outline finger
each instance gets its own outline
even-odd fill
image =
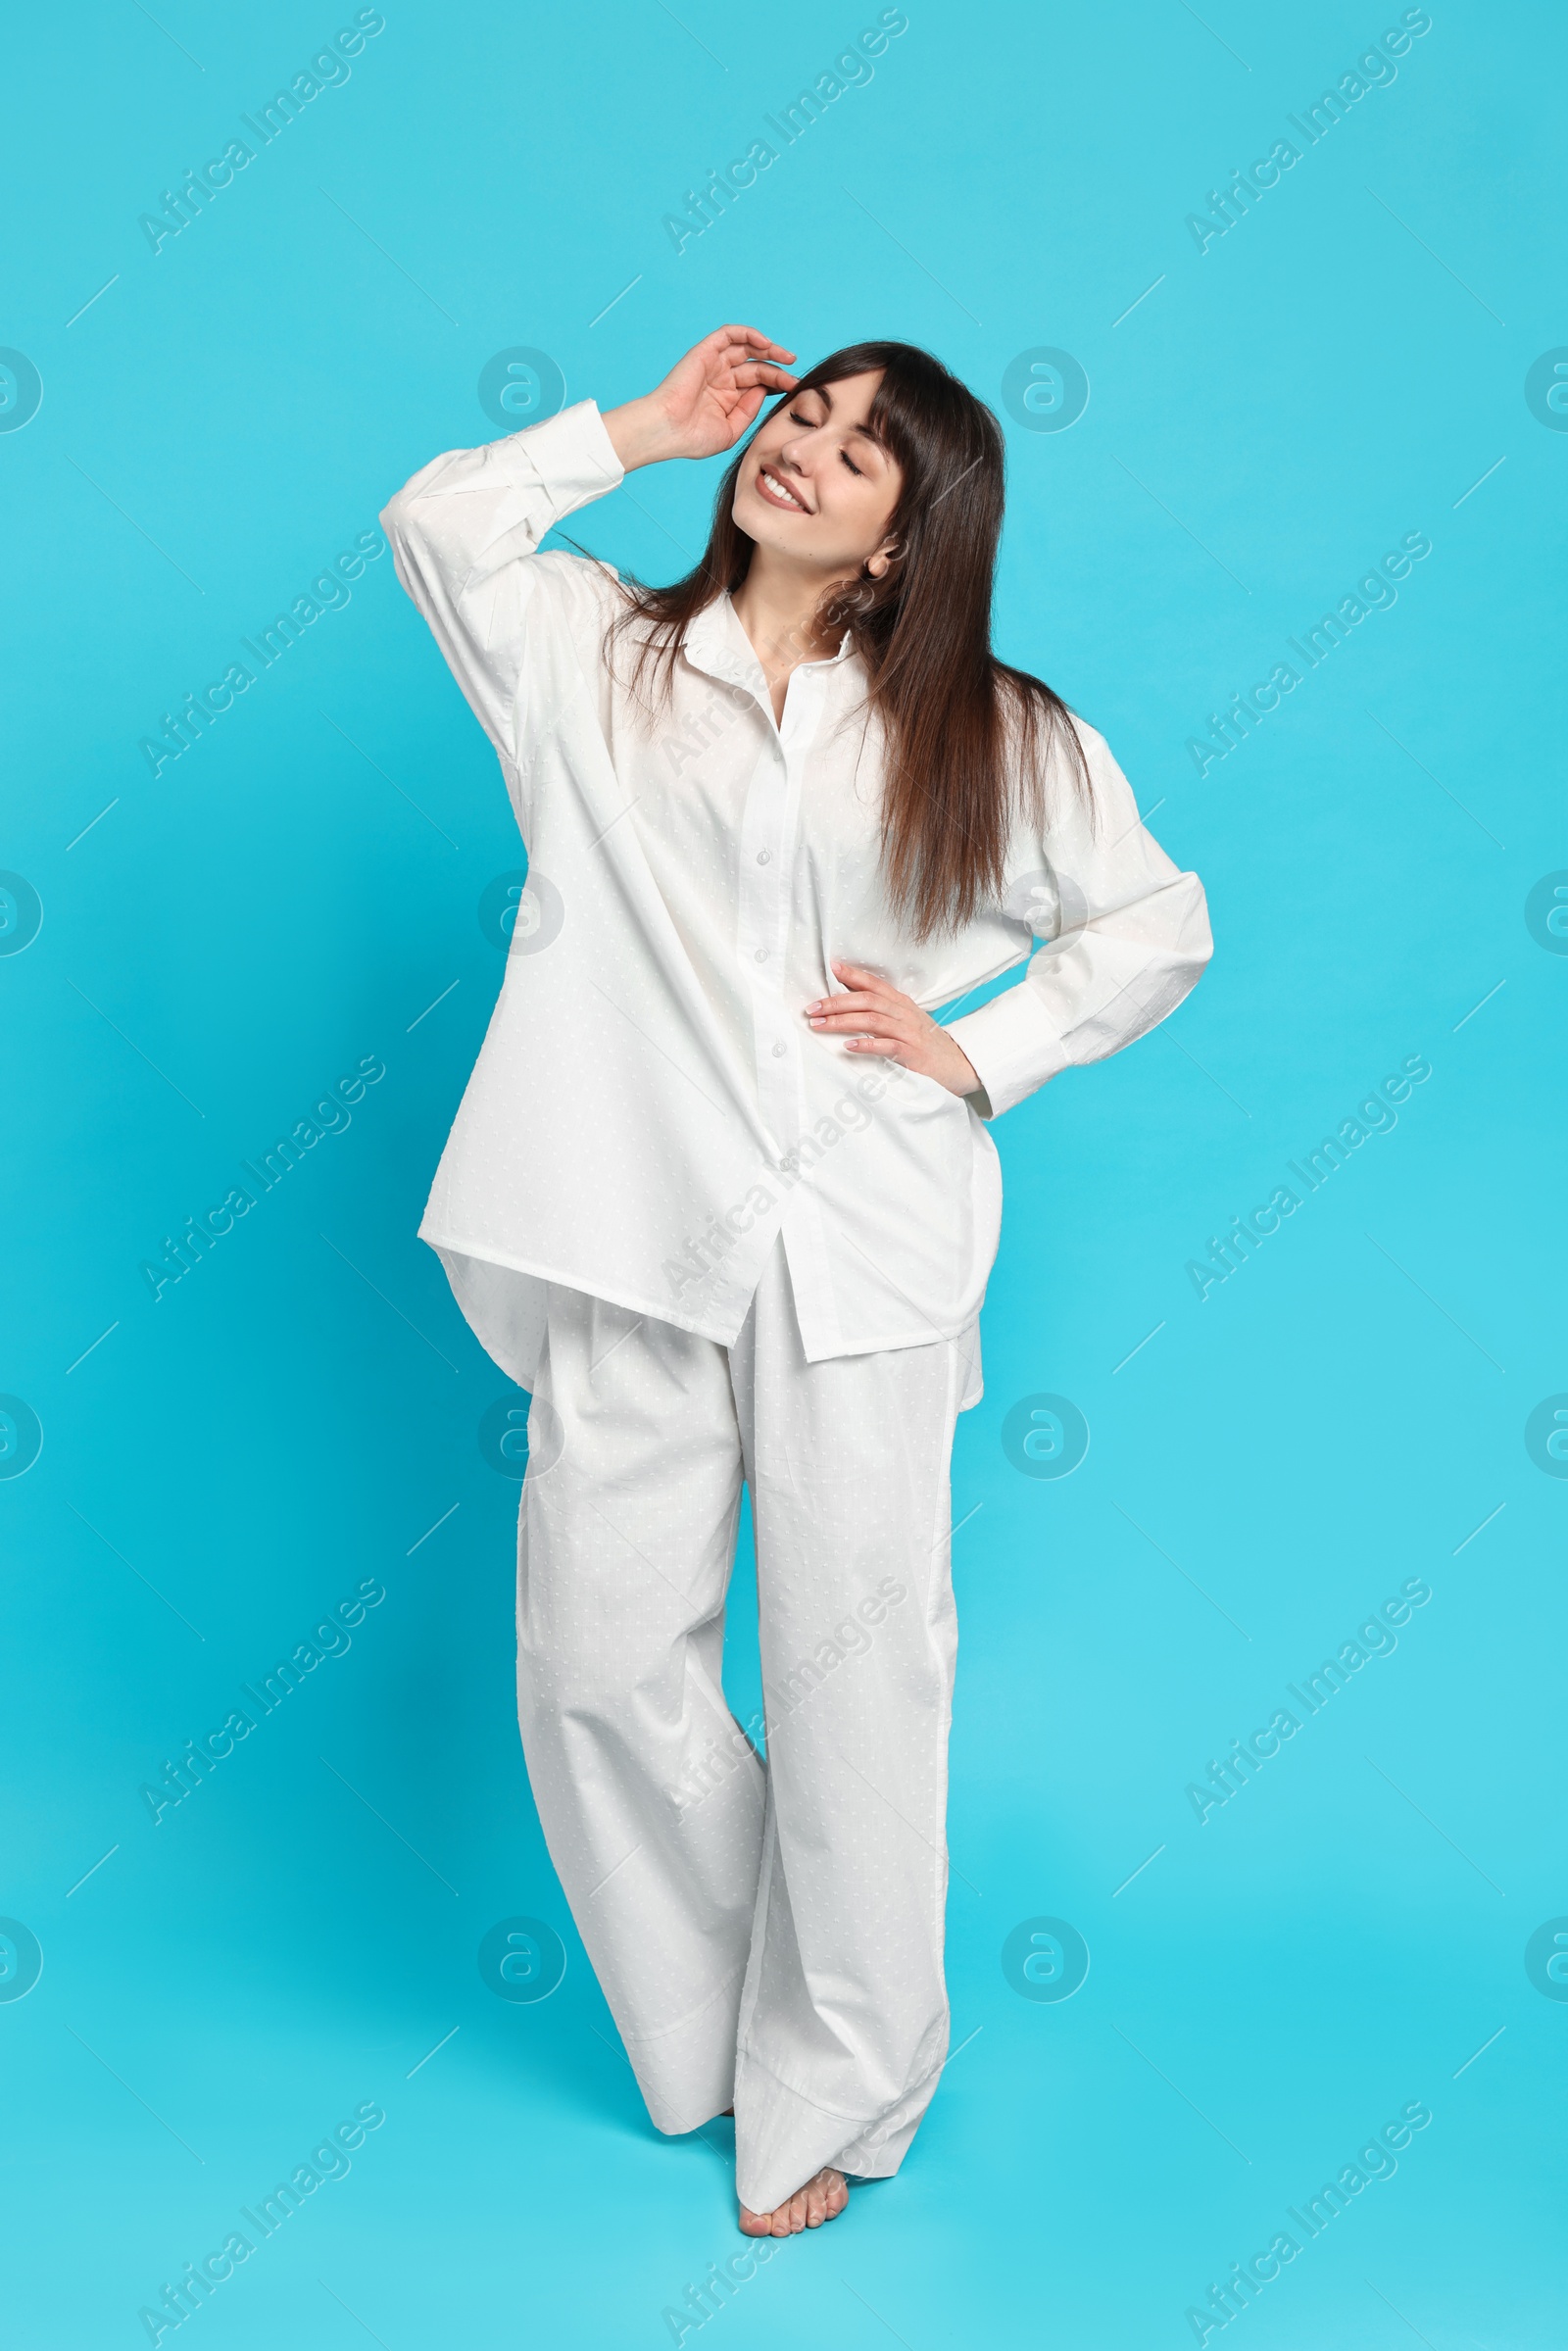
[[[744,341],[721,339],[704,350],[705,363],[715,371],[732,373],[752,365],[779,365],[794,357],[780,348],[763,343],[760,348]]]
[[[847,959],[833,958],[830,966],[836,975],[874,987],[891,988],[892,984],[884,975],[870,967],[858,965]]]
[[[849,1032],[863,1033],[870,1030],[896,1038],[906,1047],[912,1048],[918,1041],[918,1033],[914,1023],[900,1017],[896,1007],[869,1000],[834,999],[824,1010],[808,1016],[813,1034],[839,1041]]]
[[[764,397],[760,390],[741,392],[728,418],[729,434],[728,446],[732,446],[747,431],[759,413]]]
[[[794,351],[777,343],[759,330],[745,325],[731,324],[716,329],[705,340],[716,350],[731,342],[743,342],[763,354],[783,360],[792,360],[797,356]]]
[[[873,1034],[856,1036],[845,1040],[846,1050],[853,1053],[870,1053],[902,1062],[902,1054],[908,1050],[907,1041]]]
[[[873,1003],[886,1006],[892,1004],[909,1004],[912,1001],[887,983],[868,974],[862,983],[816,1001],[806,1007],[808,1012],[834,1009],[849,1001],[859,1003]]]
[[[749,361],[734,367],[733,373],[736,384],[748,386],[762,384],[776,390],[786,391],[795,387],[800,379],[786,369],[766,361]]]
[[[901,1053],[911,1053],[917,1050],[918,1041],[870,1015],[862,1013],[852,1017],[841,1024],[812,1025],[812,1036],[825,1043],[846,1044],[852,1040],[874,1035],[892,1043]]]
[[[894,1022],[897,1016],[897,1007],[886,999],[864,994],[846,994],[826,1000],[817,1007],[808,1007],[808,1017],[813,1026],[875,1017],[885,1022]]]
[[[880,974],[866,967],[845,960],[833,959],[830,966],[837,976],[848,979],[858,986],[884,990],[894,994],[903,993],[893,987],[892,983]]]
[[[873,1033],[894,1039],[904,1050],[914,1050],[919,1041],[909,1025],[890,1016],[887,1006],[872,1006],[860,1010],[815,1018],[810,1023],[812,1034],[831,1042],[842,1042],[850,1034],[859,1035]]]

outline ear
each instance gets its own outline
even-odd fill
[[[866,575],[873,579],[882,579],[902,553],[897,539],[890,536],[865,563]]]

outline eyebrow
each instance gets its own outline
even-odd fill
[[[868,424],[857,424],[849,428],[851,434],[865,438],[883,455],[890,456],[891,452],[885,439]],[[813,392],[820,398],[831,415],[833,404],[830,385],[804,387]]]

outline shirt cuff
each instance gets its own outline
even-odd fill
[[[618,487],[625,473],[595,402],[588,400],[564,409],[555,416],[492,446],[504,465],[514,449],[523,455],[559,513],[564,514]]]
[[[990,1106],[990,1116],[999,1117],[1069,1064],[1069,1054],[1026,978],[1006,989],[978,1009],[948,1024],[948,1029],[971,1062]]]

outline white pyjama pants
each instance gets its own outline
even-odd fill
[[[529,1778],[554,1864],[658,2130],[685,2133],[734,2104],[740,2202],[770,2211],[827,2163],[863,2178],[896,2173],[947,2059],[949,2022],[943,1968],[947,1755],[957,1631],[951,1585],[949,1457],[973,1340],[807,1362],[782,1242],[774,1247],[739,1338],[729,1347],[578,1291],[550,1285],[546,1341],[529,1416],[530,1458],[520,1507],[517,1608],[519,1719]],[[752,1491],[767,1762],[760,1761],[727,1706],[721,1684],[724,1609],[744,1479]]]

